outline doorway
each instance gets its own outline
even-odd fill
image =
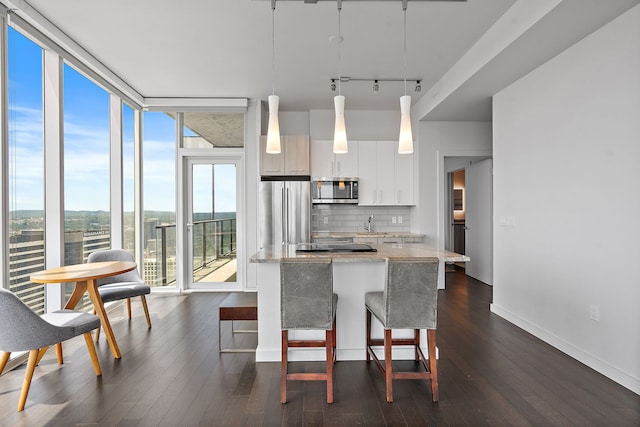
[[[188,289],[231,291],[240,290],[239,270],[237,261],[238,257],[239,230],[237,217],[239,200],[239,160],[229,158],[194,157],[186,159],[186,240],[187,256],[185,262]]]
[[[492,159],[484,157],[445,157],[444,162],[447,186],[446,190],[445,213],[446,224],[445,231],[445,249],[469,256],[470,260],[459,267],[465,268],[466,274],[485,283],[491,285],[493,281],[493,262],[492,241],[493,231],[492,208]]]

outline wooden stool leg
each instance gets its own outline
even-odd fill
[[[392,379],[393,375],[392,360],[392,333],[391,329],[385,329],[384,334],[384,341],[385,363],[385,372],[386,392],[386,396],[387,402],[393,402],[393,386]]]
[[[427,332],[429,365],[429,369],[431,378],[432,400],[434,402],[439,402],[438,378],[437,371],[436,348],[436,329],[428,329]]]
[[[128,319],[131,320],[131,298],[127,298],[126,303],[127,307]]]
[[[369,351],[371,344],[371,313],[367,308],[366,313],[366,361],[370,363],[371,357]]]
[[[326,330],[325,346],[326,348],[326,375],[327,397],[327,403],[333,403],[333,352],[333,334],[334,330]]]
[[[287,389],[286,391],[287,382],[288,348],[288,330],[282,330],[281,339],[282,342],[281,347],[281,403],[286,403],[287,399]]]
[[[26,401],[32,379],[37,362],[39,351],[39,349],[29,351],[29,357],[25,374],[23,382],[22,390],[20,396],[18,405],[17,410],[19,412],[23,411]]]

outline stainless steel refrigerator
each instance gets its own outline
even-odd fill
[[[310,182],[307,177],[305,181],[299,180],[274,180],[268,177],[262,177],[259,188],[258,220],[259,242],[261,248],[267,245],[275,245],[305,243],[310,243],[311,213]]]

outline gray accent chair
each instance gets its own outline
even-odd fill
[[[439,400],[438,388],[436,351],[437,301],[437,282],[439,262],[438,258],[398,258],[387,258],[386,269],[386,282],[384,292],[369,292],[365,294],[366,317],[367,361],[373,358],[380,371],[385,375],[387,402],[393,402],[392,379],[430,379],[433,403]],[[415,360],[421,362],[426,372],[394,372],[392,362],[392,345],[412,345],[415,351]],[[384,339],[371,339],[371,325],[372,313],[384,328]],[[392,339],[392,329],[414,329],[414,338]],[[420,329],[426,329],[427,340],[428,360],[424,355],[420,346]],[[384,367],[372,347],[384,345]]]
[[[148,327],[151,328],[151,322],[145,295],[150,294],[151,289],[140,277],[136,269],[122,274],[108,277],[97,280],[98,291],[102,300],[104,303],[126,299],[128,318],[131,319],[131,298],[139,296],[141,300]],[[111,249],[95,251],[88,256],[87,262],[127,261],[128,262],[134,262],[133,256],[125,250],[121,249]],[[100,329],[98,328],[95,339],[98,342]]]
[[[79,335],[83,335],[97,376],[101,376],[101,370],[94,344],[91,337],[91,331],[101,326],[98,316],[73,310],[60,310],[40,316],[35,313],[10,291],[0,288],[0,349],[4,352],[0,362],[0,375],[4,369],[9,359],[11,352],[24,351],[29,351],[27,366],[17,409],[18,412],[23,411],[35,369],[49,346],[62,342]],[[61,364],[61,353],[58,353],[58,360]]]
[[[333,291],[332,272],[332,258],[283,258],[280,262],[282,351],[281,358],[281,403],[287,403],[287,380],[300,380],[304,381],[315,380],[327,381],[327,403],[333,403],[333,365],[335,361],[336,327],[336,313],[338,297]],[[288,347],[326,347],[326,369],[324,373],[288,373]],[[289,340],[289,330],[325,330],[325,340]]]

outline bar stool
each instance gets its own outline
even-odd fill
[[[333,291],[332,272],[332,258],[283,258],[280,262],[281,296],[281,317],[282,343],[281,366],[281,403],[287,403],[287,380],[320,381],[326,381],[327,389],[327,403],[333,403],[333,365],[335,361],[336,321],[336,312],[338,297]],[[326,371],[322,373],[288,373],[288,347],[326,347]],[[325,340],[289,340],[288,330],[325,330]]]
[[[439,400],[437,372],[436,351],[437,296],[438,258],[398,258],[387,258],[385,288],[383,292],[369,292],[365,294],[366,318],[367,362],[373,358],[380,371],[385,375],[387,402],[393,402],[392,379],[430,379],[433,403]],[[415,360],[421,362],[426,372],[394,372],[392,364],[392,345],[413,345],[415,352]],[[371,339],[371,318],[372,314],[381,322],[384,329],[384,339]],[[392,329],[414,329],[414,338],[392,339]],[[425,357],[420,346],[420,329],[427,329],[428,362]],[[371,347],[384,345],[384,367]]]

